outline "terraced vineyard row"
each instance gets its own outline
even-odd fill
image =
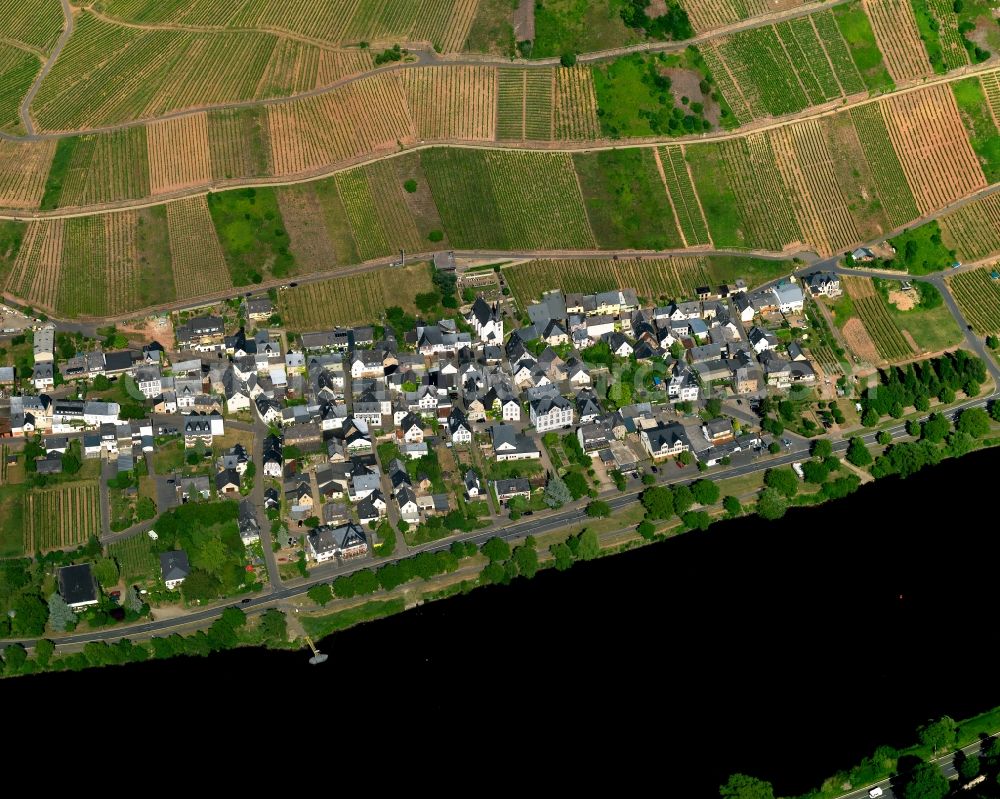
[[[549,140],[553,139],[553,86],[555,79],[554,71],[533,69],[500,69],[498,75],[498,90],[497,139],[522,140],[530,139]]]
[[[554,138],[561,140],[590,140],[600,137],[600,125],[597,113],[597,102],[592,73],[589,68],[582,66],[556,69],[556,86],[554,104]]]
[[[711,30],[743,20],[785,9],[795,8],[803,4],[807,0],[778,0],[772,3],[765,0],[683,0],[682,4],[687,12],[693,26],[697,32]]]
[[[49,168],[56,150],[56,141],[30,142],[25,143],[0,140],[0,207],[12,209],[25,209],[38,208],[42,202]]]
[[[668,146],[658,149],[668,192],[670,196],[685,240],[688,246],[693,246],[710,243],[708,228],[684,159],[683,146]]]
[[[468,0],[415,0],[403,3],[380,0],[362,3],[337,0],[292,0],[282,3],[264,3],[259,0],[108,0],[102,4],[106,13],[124,20],[146,23],[179,23],[191,25],[276,30],[299,34],[332,43],[430,41],[448,52],[459,50],[467,38],[478,3]]]
[[[169,203],[166,207],[170,244],[171,264],[177,299],[181,299],[199,296],[232,288],[232,281],[218,237],[210,216],[204,196]]]
[[[0,130],[9,131],[19,130],[21,126],[19,111],[20,104],[30,87],[41,66],[39,59],[32,54],[12,46],[7,45],[0,41]]]
[[[387,307],[398,306],[409,312],[415,312],[414,298],[417,294],[432,291],[429,267],[423,264],[409,266],[405,271],[398,269],[387,269],[308,284],[279,294],[279,307],[285,324],[293,330],[314,330],[337,324],[347,325],[367,323],[382,318]]]
[[[544,291],[572,285],[577,292],[589,293],[631,287],[648,300],[666,301],[693,298],[695,287],[711,283],[703,258],[686,258],[650,259],[536,260],[504,269],[503,274],[519,304],[523,308],[532,300],[540,299]]]
[[[130,584],[143,579],[154,579],[160,574],[159,561],[156,555],[152,550],[150,540],[145,534],[139,534],[122,540],[113,542],[108,545],[108,555],[116,560],[123,580]]]
[[[137,127],[124,129],[105,134],[95,134],[59,140],[57,152],[52,170],[48,174],[45,197],[42,202],[43,208],[72,207],[148,197],[151,191],[148,148],[145,129]]]
[[[63,221],[57,220],[52,222],[36,221],[28,223],[22,244],[4,288],[13,295],[24,298],[33,304],[48,308],[56,308],[56,295],[63,244]]]
[[[936,85],[906,94],[887,97],[879,103],[894,147],[921,214],[930,212],[986,186],[986,180],[976,155],[972,149],[959,115],[954,96],[947,85]]]
[[[846,278],[844,282],[852,299],[857,313],[873,341],[880,356],[887,361],[891,362],[905,359],[913,355],[913,351],[891,317],[881,296],[875,290],[870,280],[861,278]]]
[[[944,240],[949,247],[955,249],[959,258],[966,261],[975,261],[1000,252],[1000,195],[992,194],[984,198],[967,204],[957,210],[942,217],[940,223]]]
[[[101,532],[101,518],[99,489],[96,483],[63,484],[55,488],[35,489],[25,494],[23,502],[24,546],[25,553],[72,547],[86,543],[91,536],[99,536]]]
[[[953,294],[964,316],[977,334],[996,333],[1000,332],[1000,278],[995,278],[996,270],[991,266],[957,274],[948,281]]]

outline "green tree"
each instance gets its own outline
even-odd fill
[[[48,610],[46,604],[36,594],[23,594],[14,601],[13,608],[15,615],[11,622],[11,632],[17,637],[36,637],[43,634],[48,617]]]
[[[510,556],[511,552],[509,544],[503,539],[494,536],[483,544],[480,551],[492,562],[506,561]]]
[[[832,455],[832,443],[827,439],[823,438],[813,441],[811,449],[811,454],[815,457],[821,459],[826,459]]]
[[[689,450],[684,450],[678,454],[677,459],[676,457],[677,462],[685,466],[689,465],[694,462],[694,456]]]
[[[788,468],[775,468],[766,470],[764,482],[766,486],[773,489],[790,498],[796,494],[798,489],[798,478],[792,469]]]
[[[650,541],[655,535],[655,526],[650,520],[645,519],[638,525],[637,530],[638,534],[643,538]]]
[[[706,530],[711,525],[711,518],[707,512],[703,511],[689,511],[683,515],[682,520],[685,525],[692,529]]]
[[[719,794],[722,799],[774,799],[773,788],[770,783],[753,777],[741,774],[732,774],[725,785],[720,786]]]
[[[49,618],[48,621],[50,627],[53,631],[62,632],[76,628],[78,618],[75,612],[68,606],[59,593],[55,592],[49,596],[48,601]]]
[[[259,628],[265,640],[281,643],[287,642],[288,638],[286,617],[284,613],[274,608],[270,608],[261,616],[260,621]]]
[[[574,66],[577,60],[577,56],[575,52],[567,51],[560,56],[560,64],[564,67],[569,68]]]
[[[693,493],[689,487],[685,485],[678,485],[673,489],[675,513],[680,516],[687,512],[693,506],[695,501]]]
[[[870,407],[863,413],[861,421],[864,426],[871,427],[877,425],[880,417],[877,411],[873,408]]]
[[[536,549],[532,546],[523,545],[516,548],[513,553],[513,560],[517,565],[519,573],[523,576],[529,579],[536,575],[538,568],[538,557]]]
[[[93,574],[100,586],[106,590],[116,585],[119,580],[119,570],[118,565],[113,558],[100,558],[93,566]]]
[[[726,512],[729,517],[738,517],[742,512],[742,507],[740,501],[735,496],[727,495],[723,500],[723,506]]]
[[[772,441],[769,445],[768,448],[769,453],[773,455],[779,453],[781,449],[780,445],[776,442]]]
[[[873,461],[872,456],[861,438],[855,437],[850,440],[846,456],[848,462],[855,466],[862,467],[870,465]]]
[[[138,615],[142,612],[143,604],[142,600],[135,586],[129,586],[124,596],[123,605],[126,609]],[[52,608],[50,601],[50,621]]]
[[[787,499],[783,494],[772,488],[765,488],[760,494],[757,502],[756,511],[758,515],[767,520],[776,520],[782,518],[787,510]]]
[[[652,486],[645,489],[642,494],[641,502],[649,519],[656,521],[671,518],[674,513],[674,499],[672,490],[664,486]]]
[[[3,659],[5,666],[5,670],[9,673],[16,674],[22,669],[27,661],[27,653],[25,648],[22,644],[15,643],[7,646],[3,651]]]
[[[181,585],[181,590],[184,597],[188,602],[204,601],[216,598],[221,590],[221,583],[215,576],[200,568],[193,568]]]
[[[240,629],[247,624],[247,618],[245,612],[238,607],[230,606],[223,610],[220,620],[227,626],[234,630]]]
[[[963,758],[960,760],[956,757],[957,770],[961,781],[967,783],[979,776],[981,769],[981,761],[979,756],[975,755],[971,755]]]
[[[974,438],[980,438],[988,434],[990,429],[990,420],[986,411],[981,408],[970,408],[962,411],[959,417],[955,428],[960,432],[966,433]]]
[[[579,543],[576,555],[579,560],[591,560],[597,558],[600,553],[600,544],[596,532],[588,529],[581,532],[578,537]]]
[[[612,510],[609,504],[606,502],[598,500],[594,500],[587,505],[585,512],[588,517],[595,518],[605,518],[611,515]]]
[[[720,399],[714,397],[706,400],[704,412],[707,419],[714,419],[721,415],[722,403]]]
[[[544,493],[544,500],[547,506],[551,508],[557,508],[572,501],[573,497],[565,482],[557,476],[553,476],[547,483]]]
[[[901,799],[942,799],[949,793],[949,784],[936,763],[922,762],[909,772],[901,775],[897,792]]]
[[[932,748],[936,756],[938,751],[945,750],[954,743],[957,730],[957,726],[954,720],[946,715],[937,721],[923,726],[918,731],[918,736],[921,743]]]
[[[36,642],[34,649],[34,659],[43,669],[47,666],[55,650],[55,644],[51,641],[47,639],[41,639]]]
[[[883,446],[887,446],[892,443],[892,435],[887,431],[880,431],[877,435],[877,440],[879,444]]]
[[[692,492],[697,503],[703,505],[712,505],[718,502],[720,494],[719,488],[712,480],[706,479],[701,479],[694,482],[691,486]]]
[[[559,543],[550,547],[550,553],[554,557],[555,568],[559,571],[564,571],[570,568],[573,563],[574,557],[572,552],[566,543]]]
[[[326,582],[310,587],[306,594],[319,606],[324,606],[333,599],[331,586]]]
[[[996,421],[1000,421],[1000,402],[995,401],[990,404],[989,412],[992,420]]]

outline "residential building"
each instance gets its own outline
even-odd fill
[[[541,433],[551,430],[567,427],[573,425],[574,412],[573,405],[559,394],[534,400],[529,403],[529,412],[530,420],[537,431]]]
[[[782,282],[772,289],[775,299],[775,303],[780,311],[785,314],[802,312],[804,303],[804,296],[801,288],[797,283],[787,282]]]
[[[58,578],[59,592],[63,599],[69,607],[78,612],[88,607],[98,604],[98,588],[89,563],[60,567]]]
[[[661,425],[643,430],[641,436],[643,447],[653,460],[657,460],[678,455],[684,451],[690,451],[691,445],[683,426],[678,423],[670,423],[665,425]]]
[[[52,362],[54,359],[54,346],[55,326],[51,324],[46,324],[34,332],[33,341],[33,358],[35,363],[44,362]]]
[[[336,558],[346,559],[362,556],[368,552],[368,544],[367,539],[362,529],[353,523],[332,527],[323,524],[311,531],[307,537],[308,548],[312,559],[320,563]]]
[[[190,567],[187,554],[184,550],[167,551],[159,554],[162,578],[167,589],[174,590],[183,583],[190,572]]]
[[[530,501],[531,494],[531,488],[528,480],[523,478],[515,479],[504,479],[493,481],[493,485],[498,501],[504,504],[509,504],[510,500],[516,497],[520,497]]]
[[[518,433],[513,426],[505,424],[495,424],[490,428],[492,439],[494,454],[497,461],[539,459],[541,454],[537,444],[533,439]]]
[[[481,342],[493,344],[502,344],[504,336],[504,324],[496,303],[492,307],[478,296],[465,320],[473,327]]]

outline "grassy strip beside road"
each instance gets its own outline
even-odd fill
[[[378,600],[367,602],[354,608],[334,613],[316,616],[305,616],[300,619],[303,627],[308,635],[315,639],[320,639],[332,633],[366,622],[400,613],[405,610],[405,600],[401,597],[388,600]]]

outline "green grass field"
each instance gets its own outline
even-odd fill
[[[574,154],[573,159],[581,185],[588,218],[597,240],[602,248],[668,249],[681,246],[680,236],[670,203],[656,167],[653,151],[649,149],[624,149]]]
[[[617,0],[590,0],[584,3],[577,0],[546,0],[535,7],[535,39],[531,53],[533,57],[559,56],[565,53],[580,53],[600,49],[612,48],[639,41],[641,37],[625,25],[620,13],[621,3]]]
[[[1000,177],[1000,134],[991,114],[983,86],[978,77],[969,77],[950,84],[971,144],[978,157],[987,181],[994,184]]]
[[[400,597],[395,599],[370,601],[358,606],[339,612],[314,616],[304,615],[300,618],[303,627],[310,636],[317,640],[337,631],[343,630],[358,624],[403,612],[405,608],[405,600]]]
[[[943,243],[940,225],[937,221],[933,220],[922,225],[908,230],[888,241],[896,248],[896,264],[903,267],[911,274],[919,275],[947,269],[955,259],[955,253],[949,250]]]
[[[142,209],[138,213],[136,232],[136,249],[139,261],[139,277],[137,289],[140,303],[144,307],[170,302],[176,299],[176,290],[171,261],[171,254],[166,207],[161,205]]]
[[[12,557],[24,554],[23,525],[23,498],[26,492],[26,485],[0,485],[0,557]]]
[[[652,136],[679,136],[709,130],[713,127],[705,117],[705,95],[711,92],[705,75],[693,71],[679,56],[655,55],[642,55],[637,53],[591,67],[597,99],[598,112],[602,133],[612,138]],[[704,88],[693,98],[679,96],[672,85],[667,69],[690,69],[696,84],[700,81]],[[707,98],[709,108],[718,104]],[[699,60],[705,72],[704,62]]]
[[[25,223],[11,220],[0,220],[0,286],[6,285],[7,277],[16,259],[23,239],[26,226]]]
[[[123,581],[130,584],[136,581],[154,581],[160,573],[158,556],[152,550],[151,541],[146,534],[140,534],[108,544],[108,556],[114,558],[118,563]]]
[[[883,56],[877,45],[870,21],[859,1],[846,5],[838,6],[832,9],[833,17],[860,74],[869,90],[874,91],[887,91],[894,87],[893,81],[884,63]],[[817,27],[821,27],[819,19],[824,14],[817,14]]]
[[[225,254],[233,284],[239,286],[260,282],[265,276],[278,278],[288,275],[294,267],[294,258],[288,250],[288,236],[274,190],[270,188],[249,188],[233,191],[209,194],[208,199],[209,209]]]

